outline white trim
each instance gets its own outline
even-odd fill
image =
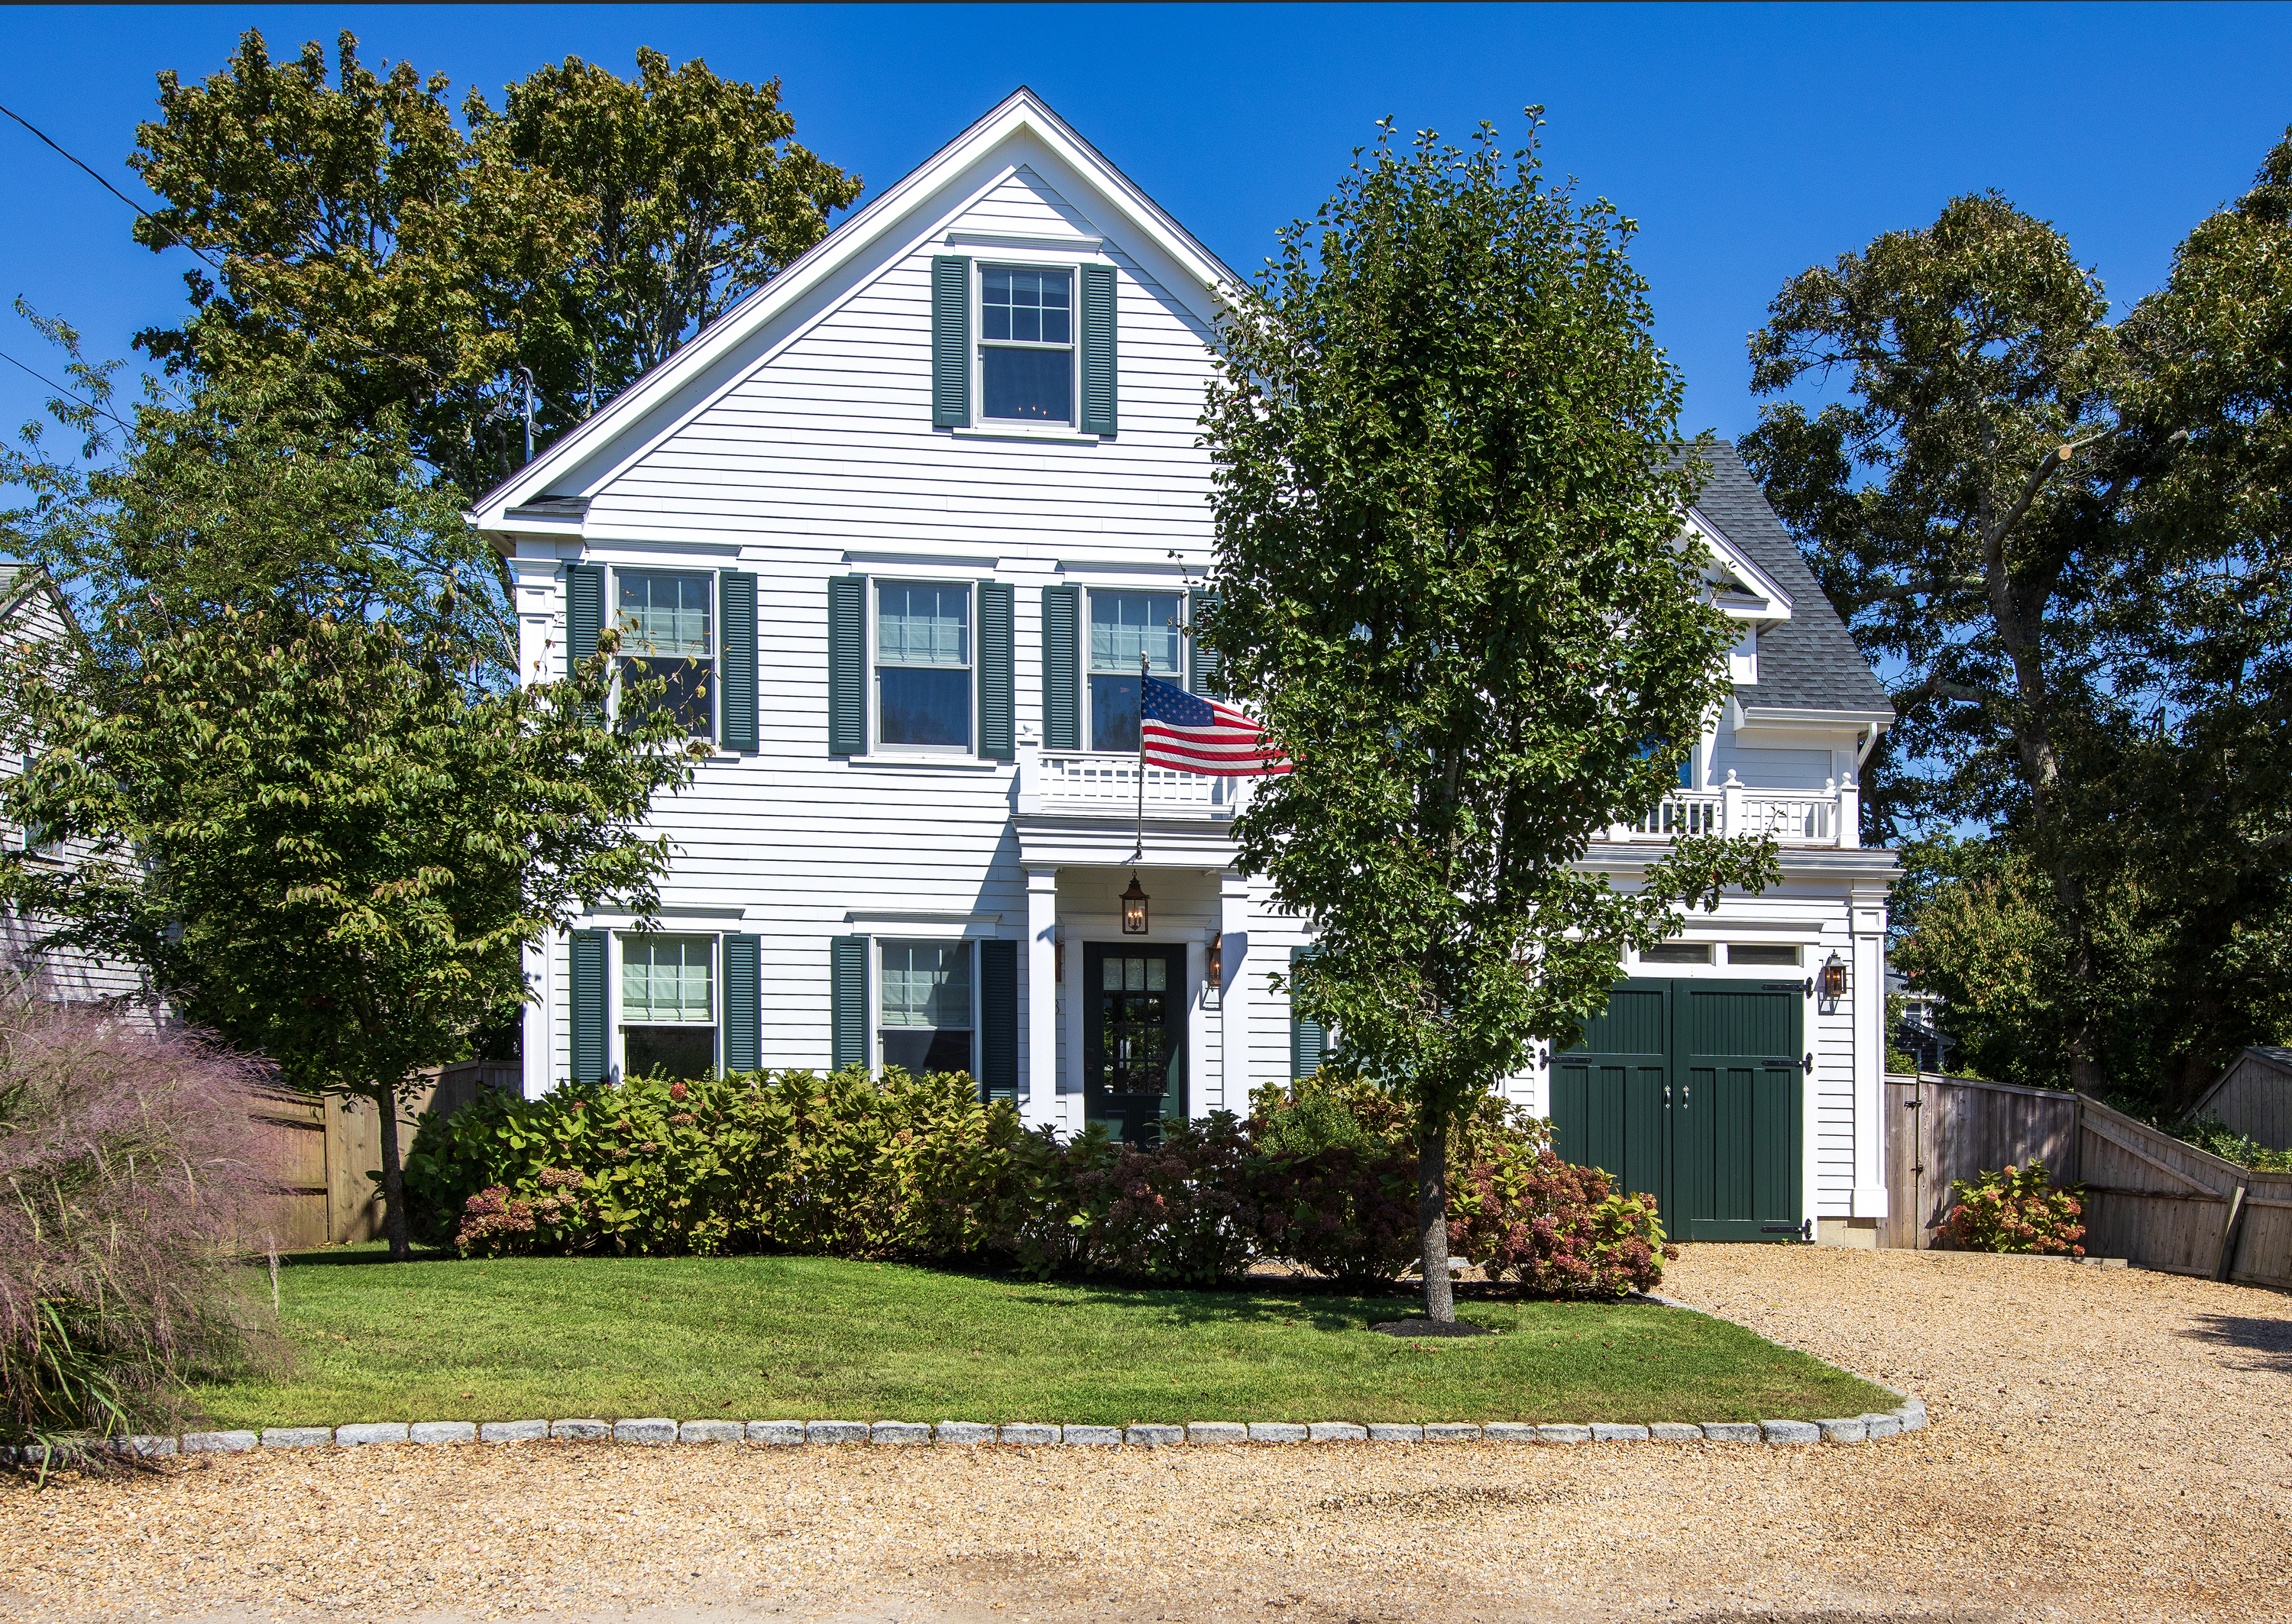
[[[1731,596],[1721,598],[1719,607],[1731,617],[1784,622],[1791,618],[1796,601],[1777,580],[1691,507],[1685,513],[1686,527],[1707,545],[1709,551],[1766,596],[1770,602],[1755,607]]]
[[[979,682],[981,662],[979,643],[979,590],[982,581],[977,576],[939,577],[927,574],[892,573],[864,575],[862,623],[867,753],[845,759],[857,766],[954,768],[987,771],[1006,764],[978,755],[981,727]],[[964,592],[965,661],[963,666],[967,698],[966,745],[940,747],[909,744],[885,744],[882,737],[878,613],[881,589],[888,584],[961,588]],[[951,670],[955,667],[894,666],[891,669]]]
[[[950,229],[942,239],[948,246],[1005,250],[1010,252],[1074,255],[1077,261],[1107,262],[1106,238],[1072,236],[1002,234]]]
[[[990,261],[974,255],[967,261],[966,287],[970,343],[970,423],[947,430],[957,438],[1012,438],[1096,442],[1103,437],[1083,431],[1080,425],[1081,356],[1080,267],[1085,259],[1071,253],[1024,250],[996,255],[990,262],[1004,269],[1059,271],[1067,277],[1069,338],[1062,346],[1047,342],[989,341],[984,334],[983,278]],[[984,351],[990,345],[1054,352],[1062,350],[1069,359],[1068,413],[1061,422],[989,418],[984,411]]]

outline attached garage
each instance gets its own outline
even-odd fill
[[[1600,1167],[1629,1190],[1655,1195],[1667,1234],[1687,1241],[1771,1241],[1811,1235],[1811,1215],[1805,1210],[1804,1100],[1813,1062],[1804,1040],[1808,985],[1802,981],[1632,978],[1618,983],[1604,1013],[1587,1025],[1578,1046],[1552,1057],[1551,1110],[1560,1155],[1573,1164]]]

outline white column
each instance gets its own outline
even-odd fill
[[[1028,1047],[1028,1092],[1021,1103],[1022,1119],[1029,1126],[1058,1122],[1055,972],[1056,947],[1056,870],[1051,867],[1029,867],[1027,871],[1028,931],[1026,948]]]
[[[1849,899],[1852,937],[1849,970],[1852,1017],[1855,1109],[1853,1216],[1859,1218],[1884,1218],[1889,1212],[1884,1168],[1884,1137],[1887,1130],[1884,1082],[1885,1047],[1884,937],[1886,924],[1885,889],[1857,887]]]
[[[521,1092],[527,1099],[537,1099],[551,1089],[554,1057],[554,1018],[556,1003],[553,961],[562,935],[551,931],[538,945],[527,947],[522,953],[522,969],[531,999],[523,1008],[521,1021]]]
[[[1065,1033],[1067,1061],[1063,1078],[1069,1093],[1058,1101],[1057,1125],[1069,1133],[1079,1133],[1086,1122],[1085,1001],[1091,994],[1085,985],[1085,945],[1077,935],[1070,933],[1064,943],[1066,1011]]]
[[[1207,962],[1207,944],[1198,937],[1185,943],[1186,986],[1188,991],[1186,1113],[1190,1121],[1206,1116],[1214,1106],[1209,1096],[1211,1083],[1207,1060],[1207,1013],[1205,982]]]
[[[1249,894],[1247,881],[1238,870],[1223,872],[1219,897],[1223,985],[1218,998],[1221,1029],[1220,1091],[1225,1108],[1239,1114],[1247,1113],[1252,1080],[1249,1073],[1251,1018],[1247,959]]]

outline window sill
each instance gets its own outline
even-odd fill
[[[1064,425],[1029,426],[1021,422],[950,428],[948,432],[955,438],[964,438],[1046,440],[1065,443],[1094,444],[1110,437],[1086,432]]]
[[[900,768],[929,768],[957,770],[989,771],[1014,765],[1009,762],[958,753],[924,753],[874,752],[868,754],[843,758],[852,767]]]

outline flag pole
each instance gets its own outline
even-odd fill
[[[1149,655],[1142,647],[1141,669],[1140,709],[1138,721],[1140,740],[1137,775],[1137,809],[1134,854],[1130,863],[1142,864],[1142,806],[1144,778],[1146,768],[1144,739],[1144,703],[1149,668]]]

